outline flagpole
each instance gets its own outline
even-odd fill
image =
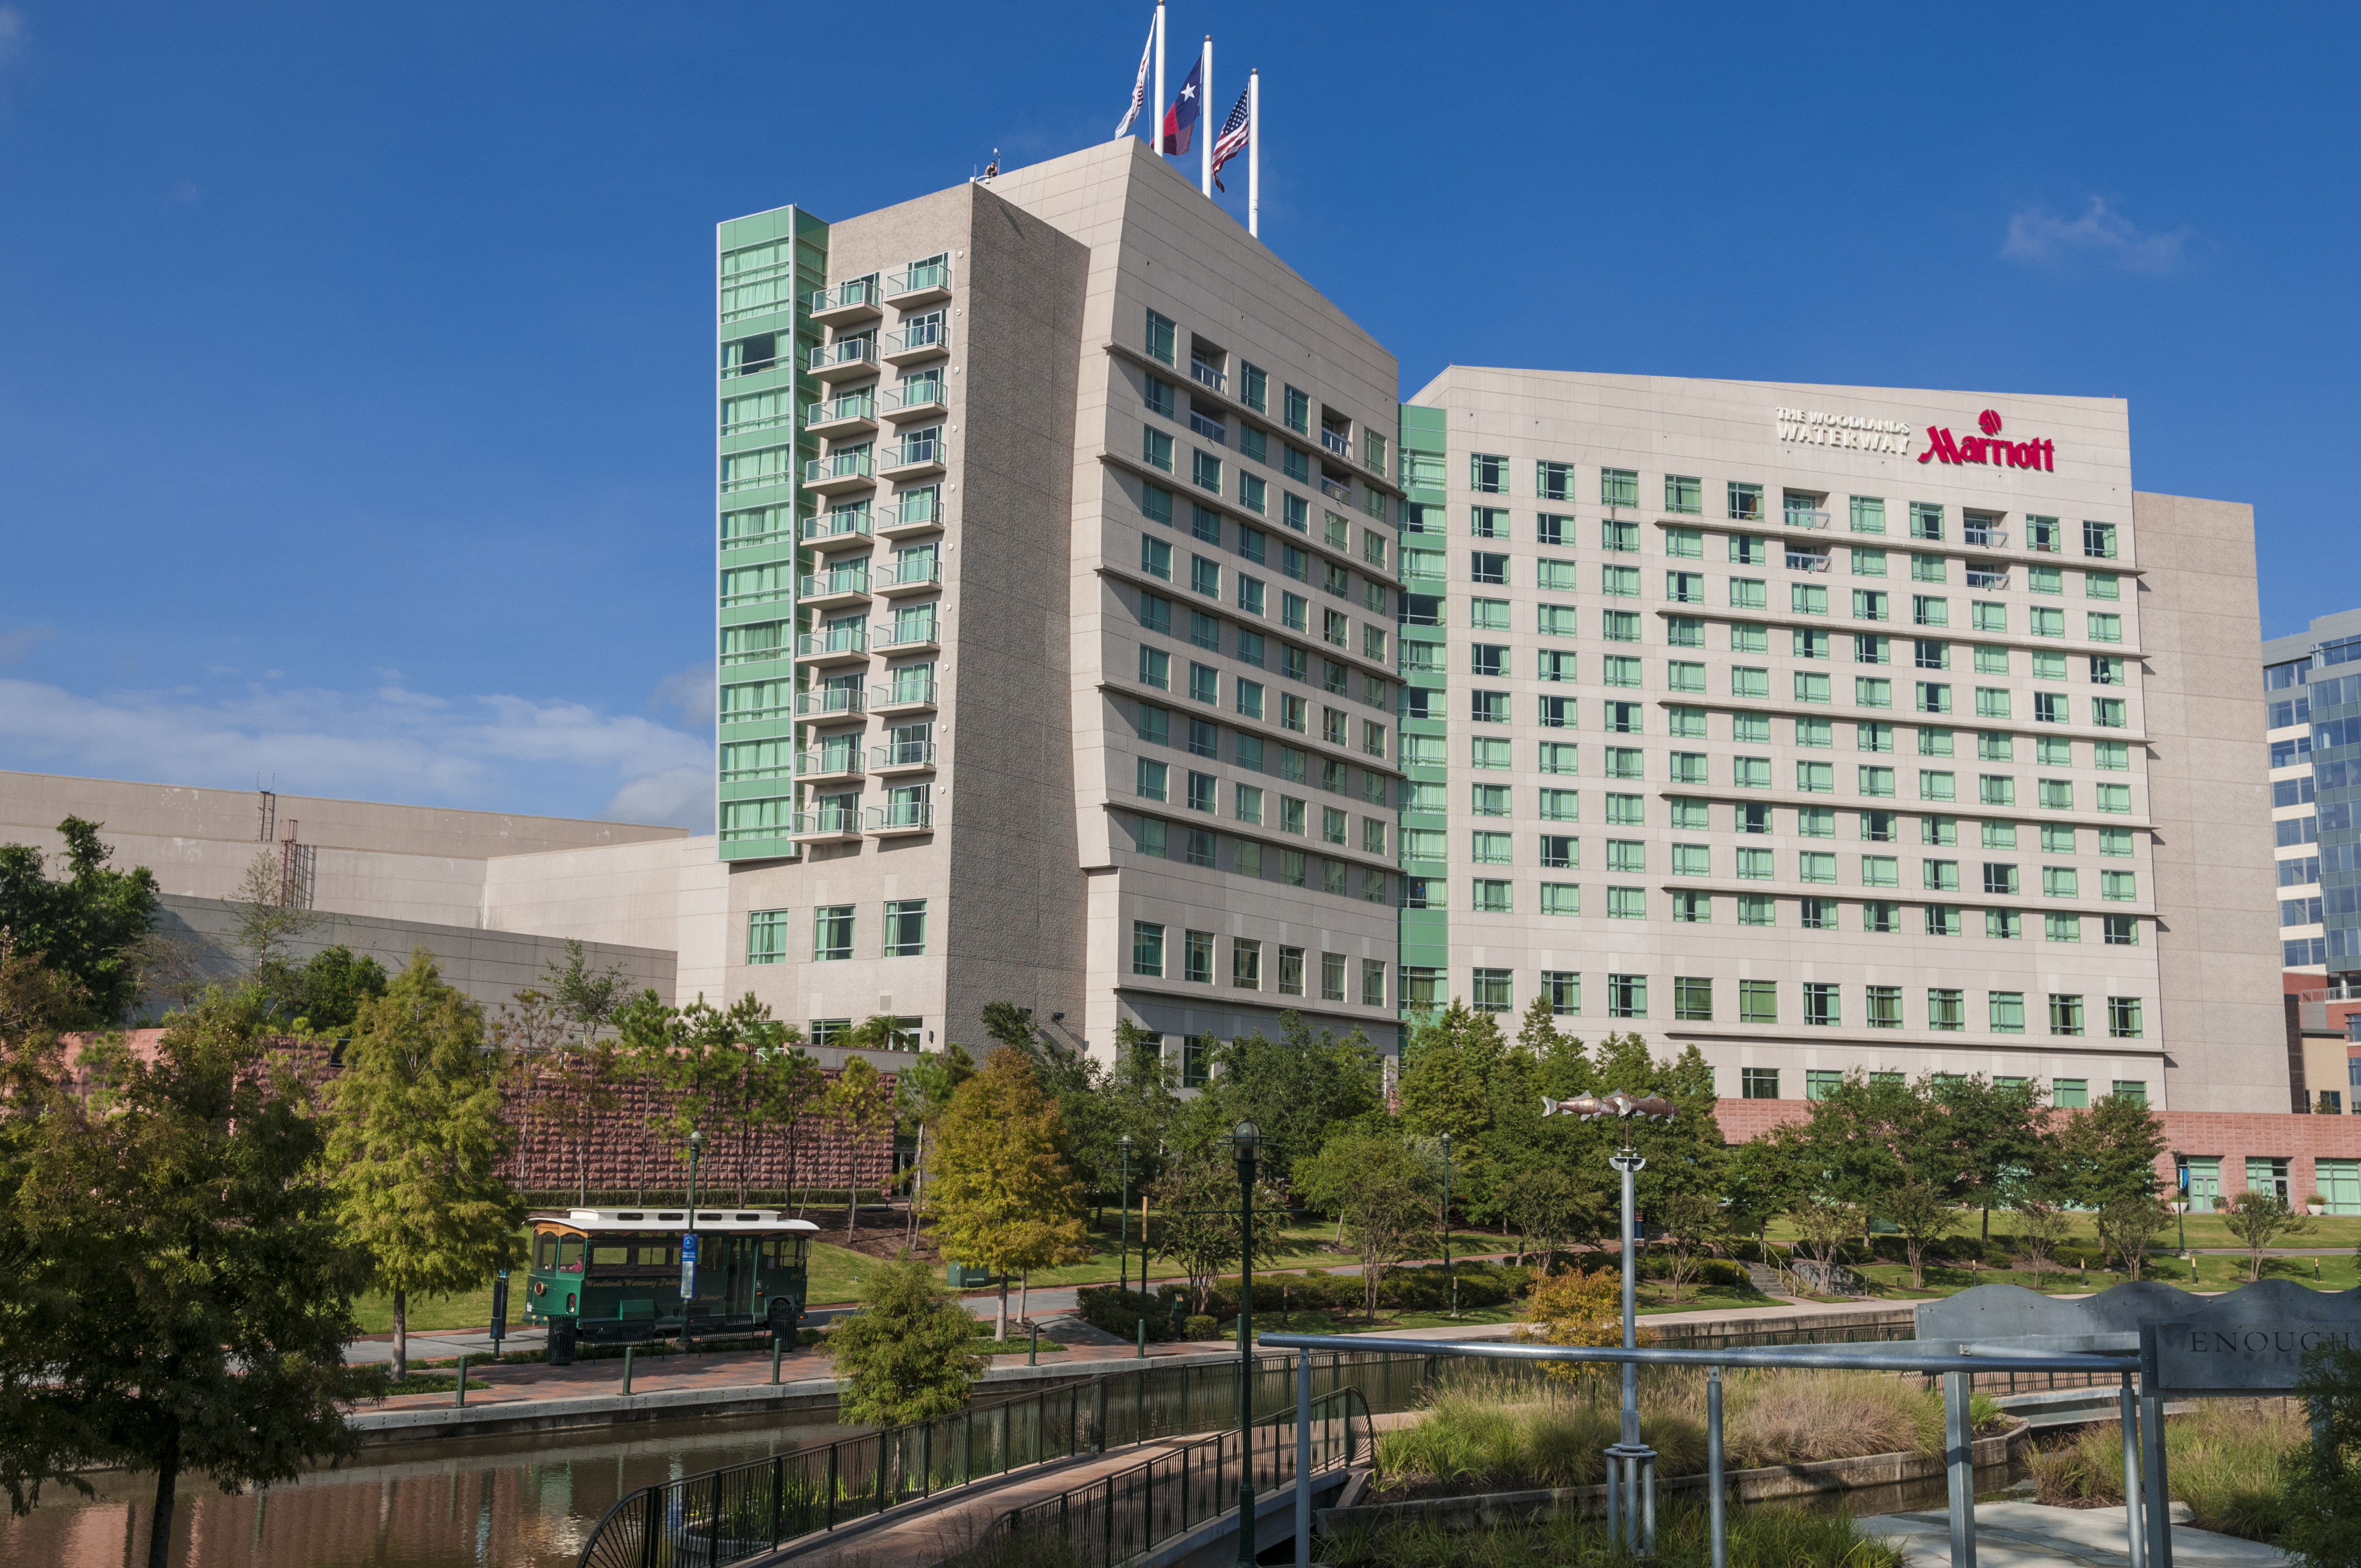
[[[1213,80],[1213,46],[1210,35],[1206,35],[1202,49],[1200,81],[1200,122],[1198,132],[1201,158],[1201,192],[1210,199],[1213,194],[1212,155],[1217,123],[1211,119],[1208,108],[1214,97]]]
[[[1259,108],[1259,72],[1257,68],[1250,71],[1248,95],[1249,214],[1249,236],[1258,237],[1259,186],[1259,146],[1263,129]]]
[[[1165,5],[1159,0],[1155,12],[1155,39],[1154,48],[1155,97],[1149,106],[1152,119],[1151,140],[1160,158],[1164,156],[1162,123],[1166,101]]]

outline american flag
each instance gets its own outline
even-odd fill
[[[1248,93],[1242,93],[1226,121],[1212,150],[1211,163],[1216,188],[1225,190],[1219,178],[1220,172],[1226,162],[1245,149],[1251,138]]]

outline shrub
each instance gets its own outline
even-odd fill
[[[2275,1537],[2285,1516],[2277,1492],[2281,1458],[2292,1446],[2308,1442],[2308,1424],[2301,1409],[2290,1403],[2218,1400],[2202,1400],[2190,1411],[2166,1420],[2167,1469],[2175,1498],[2189,1503],[2200,1528],[2266,1541]],[[2049,1505],[2119,1506],[2123,1499],[2122,1435],[2116,1424],[2099,1424],[2035,1451],[2028,1461],[2039,1500]]]
[[[1208,1314],[1197,1314],[1188,1317],[1183,1322],[1182,1338],[1192,1342],[1213,1340],[1219,1336],[1221,1331],[1216,1318]]]
[[[1084,1321],[1095,1328],[1126,1340],[1137,1340],[1139,1322],[1146,1321],[1148,1340],[1156,1343],[1167,1343],[1175,1337],[1169,1299],[1109,1286],[1082,1288],[1078,1292],[1079,1310]]]

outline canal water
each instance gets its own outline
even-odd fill
[[[199,1476],[183,1475],[174,1513],[172,1564],[188,1568],[572,1568],[596,1523],[620,1497],[640,1486],[846,1435],[851,1429],[774,1416],[649,1423],[588,1433],[539,1435],[367,1449],[344,1465],[258,1493],[225,1496]],[[154,1477],[110,1475],[94,1477],[95,1497],[44,1487],[44,1506],[27,1518],[0,1517],[0,1563],[56,1568],[138,1568],[146,1563]]]

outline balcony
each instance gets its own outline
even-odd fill
[[[951,292],[949,263],[937,261],[887,276],[884,291],[885,298],[897,306],[911,307],[948,298]]]
[[[833,839],[858,837],[861,831],[861,814],[858,807],[825,807],[811,811],[793,814],[789,837],[799,839]]]
[[[941,580],[940,560],[929,554],[922,558],[901,559],[890,564],[881,574],[874,591],[889,596],[921,592],[939,587]]]
[[[1192,358],[1190,368],[1191,378],[1217,393],[1224,393],[1226,378],[1221,370],[1207,362]]]
[[[875,479],[871,452],[865,449],[836,453],[824,457],[809,460],[804,465],[804,488],[825,494],[836,493],[873,487]]]
[[[859,747],[851,745],[826,748],[818,752],[798,752],[796,756],[796,776],[800,779],[851,778],[862,774]]]
[[[896,422],[945,412],[947,406],[940,379],[932,378],[885,389],[883,400],[884,417]]]
[[[819,608],[867,599],[870,593],[869,575],[864,562],[853,567],[802,576],[798,584],[798,602],[806,606]]]
[[[1971,547],[2007,548],[2010,536],[2008,531],[1992,528],[1971,521],[1963,525],[1963,542]]]
[[[835,510],[801,521],[798,537],[803,543],[839,539],[848,540],[867,538],[872,536],[871,512],[864,502],[860,507]]]
[[[888,774],[931,769],[935,764],[936,746],[931,740],[894,743],[872,748],[870,770],[873,773]]]
[[[1191,407],[1189,417],[1190,429],[1195,433],[1219,444],[1227,445],[1227,427],[1224,422],[1209,418]]]
[[[1323,426],[1321,433],[1321,444],[1325,451],[1349,459],[1351,453],[1351,443],[1348,437],[1339,431]]]
[[[1321,494],[1343,504],[1350,504],[1351,493],[1349,485],[1333,479],[1323,474],[1318,482]]]
[[[936,683],[929,678],[920,681],[899,681],[872,685],[869,690],[869,710],[881,714],[904,712],[937,707]]]
[[[926,434],[907,437],[883,449],[881,473],[885,477],[898,480],[928,477],[944,472],[944,444],[939,435]]]
[[[938,640],[938,625],[934,618],[930,616],[899,630],[892,623],[878,623],[873,628],[874,645],[879,651],[911,652],[931,650],[939,646]]]
[[[807,404],[805,418],[806,432],[814,435],[831,436],[865,432],[875,428],[876,400],[873,388]]]
[[[946,323],[928,320],[908,323],[903,330],[884,334],[882,357],[885,363],[896,365],[907,364],[948,354],[948,334]]]
[[[865,334],[841,339],[813,348],[808,363],[809,374],[824,381],[841,380],[876,372],[875,339]]]
[[[873,275],[859,279],[848,280],[808,295],[808,315],[815,323],[834,326],[876,317],[882,313],[877,280]]]
[[[826,628],[819,631],[799,634],[796,642],[796,658],[798,663],[817,665],[865,662],[868,654],[866,627],[856,625]]]
[[[1966,583],[1971,589],[2005,590],[2010,587],[2011,574],[2005,569],[1981,568],[1971,565],[1966,569]]]
[[[824,718],[831,716],[850,718],[858,718],[863,713],[863,691],[857,685],[827,685],[797,693],[794,710],[798,718]]]
[[[903,803],[868,808],[866,831],[873,836],[888,836],[928,832],[931,827],[931,803]]]
[[[1831,515],[1828,511],[1800,509],[1793,509],[1784,511],[1784,521],[1787,527],[1823,530],[1829,528]]]
[[[924,489],[896,496],[879,521],[876,532],[880,537],[897,538],[943,527],[945,522],[941,499],[933,486]]]
[[[1784,555],[1786,569],[1798,572],[1827,573],[1830,565],[1829,554],[1788,550]]]

